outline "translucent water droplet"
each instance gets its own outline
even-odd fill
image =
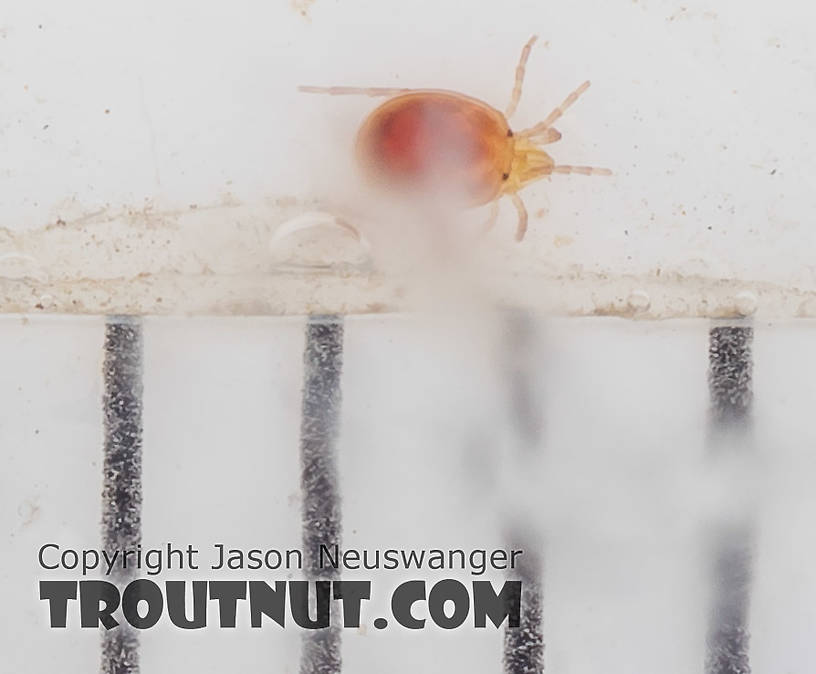
[[[648,310],[651,304],[650,296],[643,290],[639,289],[631,292],[627,299],[628,304],[635,312],[642,312]]]

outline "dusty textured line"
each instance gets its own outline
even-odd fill
[[[514,577],[522,581],[521,620],[518,628],[507,628],[505,633],[504,648],[504,671],[508,674],[540,674],[544,669],[543,600],[543,588],[541,571],[542,561],[531,545],[529,539],[522,538],[520,543],[516,540],[510,542],[513,548],[525,550],[520,560],[526,557]]]
[[[113,317],[108,320],[105,331],[103,376],[104,382],[104,478],[102,498],[102,531],[103,547],[111,553],[116,550],[133,549],[141,542],[141,516],[142,494],[141,468],[142,458],[142,328],[139,320],[123,317]],[[101,674],[135,674],[139,673],[138,639],[134,630],[124,623],[116,629],[102,632]],[[134,575],[134,570],[117,568],[111,575],[111,580],[121,585],[126,584]]]
[[[330,579],[338,576],[338,572],[332,568],[320,569],[318,551],[321,544],[332,545],[341,543],[341,511],[335,452],[341,404],[341,382],[343,339],[343,319],[335,316],[315,316],[309,318],[306,330],[300,448],[302,473],[301,482],[303,500],[302,517],[305,573],[309,579]],[[309,631],[304,637],[300,668],[301,674],[335,674],[341,672],[341,639],[339,627],[334,615],[329,629]]]
[[[747,625],[750,595],[751,572],[749,544],[751,533],[750,527],[732,529],[722,534],[718,543],[713,562],[714,587],[716,594],[710,618],[707,640],[706,673],[711,674],[749,674],[751,670],[749,654],[750,639]]]
[[[507,372],[508,402],[521,456],[516,457],[515,465],[522,470],[532,454],[541,450],[543,440],[544,424],[542,416],[543,401],[537,386],[538,364],[535,355],[539,332],[529,314],[511,309],[504,317],[505,334],[503,364]],[[510,548],[524,550],[514,578],[522,581],[520,626],[516,628],[506,627],[504,645],[504,671],[508,674],[539,674],[544,668],[543,601],[543,561],[540,551],[540,537],[535,530],[535,518],[531,516],[531,524],[525,527],[523,522],[511,522],[508,527],[507,537]]]
[[[752,371],[753,367],[751,349],[753,338],[753,328],[749,326],[720,326],[711,329],[709,335],[709,386],[711,406],[711,429],[716,435],[724,432],[743,433],[749,429],[753,397],[752,384]]]
[[[710,674],[750,674],[749,635],[747,627],[750,596],[752,523],[747,519],[721,527],[717,533],[712,552],[712,584],[714,592],[707,637],[706,672]],[[752,353],[753,329],[749,326],[721,326],[712,328],[709,333],[710,449],[713,455],[727,451],[742,454],[750,450],[751,415],[753,398],[752,383]]]

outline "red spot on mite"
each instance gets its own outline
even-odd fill
[[[418,93],[397,96],[376,110],[363,125],[358,135],[358,157],[371,179],[399,189],[414,189],[457,198],[467,206],[483,204],[495,199],[503,174],[509,172],[512,155],[512,143],[508,143],[507,128],[493,110],[487,109],[464,97],[445,93]]]

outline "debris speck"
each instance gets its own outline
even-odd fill
[[[309,10],[316,0],[292,0],[292,5],[293,9],[306,19],[310,19]]]

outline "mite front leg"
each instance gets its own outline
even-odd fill
[[[557,165],[551,168],[552,173],[568,174],[597,175],[610,176],[614,174],[610,169],[597,167],[583,166]]]
[[[557,142],[562,136],[560,132],[551,126],[539,134],[525,136],[539,145],[545,145]]]
[[[578,99],[590,86],[590,82],[587,81],[582,84],[574,91],[558,106],[548,115],[546,119],[527,130],[521,132],[521,135],[529,137],[541,135],[555,123]]]
[[[526,65],[532,48],[538,37],[534,34],[526,44],[523,49],[516,70],[514,86],[510,102],[507,108],[505,116],[508,120],[513,115],[517,108],[521,96],[523,83],[526,69]]]

